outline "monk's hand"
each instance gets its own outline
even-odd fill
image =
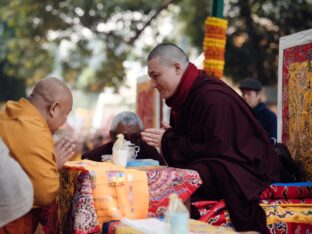
[[[167,129],[172,127],[167,123],[168,122],[163,121],[161,123],[162,129]]]
[[[70,159],[74,156],[74,151],[75,145],[72,139],[70,139],[66,137],[65,137],[55,143],[56,157],[56,162],[58,170],[62,169],[63,165]]]
[[[150,129],[146,129],[142,132],[141,133],[142,139],[149,145],[160,148],[161,146],[161,142],[163,135],[165,131],[165,129],[161,129],[149,128]]]

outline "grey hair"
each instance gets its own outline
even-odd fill
[[[120,112],[120,113],[116,115],[112,121],[111,128],[110,130],[115,132],[119,124],[121,124],[121,123],[127,126],[134,125],[139,127],[142,132],[144,130],[144,126],[141,120],[138,115],[133,112],[127,111],[123,111],[125,112]]]
[[[160,56],[161,62],[177,62],[177,61],[185,65],[187,65],[189,61],[188,58],[188,57],[182,49],[174,44],[170,43],[163,43],[158,45],[148,54],[147,61]]]

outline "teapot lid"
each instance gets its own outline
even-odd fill
[[[124,139],[124,135],[120,133],[120,134],[117,135],[117,139]]]
[[[133,144],[129,141],[125,140],[124,135],[122,134],[118,134],[117,136],[117,140],[115,142],[113,146],[113,150],[116,149],[122,149],[134,146],[134,144]]]

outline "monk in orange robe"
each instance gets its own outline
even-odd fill
[[[53,134],[65,121],[72,108],[73,99],[70,89],[59,79],[52,77],[42,79],[38,82],[28,100],[23,98],[16,102],[8,101],[5,106],[4,111],[0,113],[0,136],[8,147],[13,158],[18,161],[31,180],[34,190],[34,200],[33,207],[27,214],[8,224],[0,229],[0,233],[34,233],[39,222],[40,214],[40,208],[51,204],[55,199],[57,195],[59,187],[59,177],[58,170],[62,168],[64,163],[73,155],[73,150],[74,146],[70,140],[64,139],[55,145],[53,138]]]

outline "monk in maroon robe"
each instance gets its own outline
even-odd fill
[[[172,44],[160,44],[152,50],[148,57],[148,73],[151,78],[153,87],[157,89],[162,97],[171,108],[170,126],[164,126],[164,129],[147,129],[141,133],[144,140],[151,145],[161,147],[162,152],[169,166],[192,169],[198,171],[203,181],[202,185],[192,198],[193,201],[200,200],[211,200],[224,199],[232,222],[236,230],[240,232],[258,232],[265,233],[266,227],[266,215],[258,203],[258,197],[262,190],[273,182],[279,181],[282,167],[279,159],[275,154],[266,132],[261,126],[248,105],[236,92],[220,80],[208,77],[205,72],[196,68],[188,59],[184,52],[178,47]]]

